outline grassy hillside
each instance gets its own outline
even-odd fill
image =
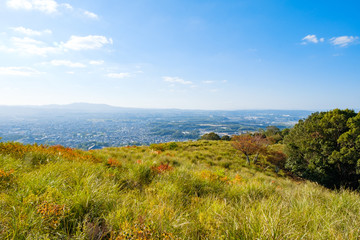
[[[358,193],[345,190],[331,191],[313,183],[293,180],[281,172],[276,175],[272,166],[268,165],[261,159],[262,165],[248,166],[245,161],[231,146],[230,142],[216,141],[198,141],[182,143],[171,143],[140,147],[107,148],[99,151],[86,152],[56,146],[48,147],[10,143],[0,143],[0,239],[360,239],[360,197]]]

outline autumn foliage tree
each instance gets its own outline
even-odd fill
[[[236,149],[243,153],[246,157],[247,163],[250,164],[250,156],[255,155],[253,159],[253,160],[254,165],[257,161],[258,157],[260,153],[265,151],[266,148],[269,143],[269,141],[261,135],[259,134],[254,135],[246,134],[242,134],[244,135],[233,136],[232,139],[232,146]]]
[[[275,166],[275,172],[278,173],[280,169],[284,169],[285,167],[286,162],[287,158],[285,154],[281,151],[277,150],[273,150],[271,151],[267,151],[266,160]]]

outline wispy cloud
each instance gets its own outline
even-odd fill
[[[42,74],[43,73],[33,68],[27,67],[0,67],[0,75],[20,76],[29,76]]]
[[[334,37],[330,39],[330,43],[335,46],[345,47],[357,41],[359,37],[355,36],[341,36],[339,37]]]
[[[48,14],[52,14],[62,12],[65,10],[70,11],[68,10],[73,11],[74,7],[68,3],[59,3],[55,0],[7,0],[6,3],[7,7],[16,10],[39,11]],[[99,19],[98,15],[92,12],[85,10],[80,9],[76,9],[76,12],[81,14],[82,15],[92,19]]]
[[[66,49],[77,50],[84,50],[97,49],[102,47],[107,44],[112,44],[113,42],[111,38],[107,38],[104,36],[92,35],[91,35],[83,37],[79,36],[71,36],[69,40],[68,41],[64,43],[62,41],[61,46]]]
[[[0,51],[8,52],[12,52],[22,54],[34,55],[43,56],[47,56],[50,54],[60,53],[65,51],[74,50],[74,51],[81,50],[87,50],[98,49],[102,47],[107,44],[112,44],[112,39],[104,36],[96,36],[90,35],[85,37],[77,36],[71,36],[67,42],[55,43],[50,45],[42,41],[37,40],[29,37],[22,37],[24,38],[17,37],[13,37],[9,39],[7,45],[0,45]],[[94,61],[92,64],[96,64]],[[99,62],[96,63],[100,64]]]
[[[67,60],[52,60],[50,63],[51,65],[56,66],[64,66],[74,68],[85,68],[86,66],[87,65],[78,62],[74,62]]]
[[[174,77],[164,76],[163,79],[166,82],[173,83],[177,83],[187,85],[193,84],[193,82],[184,80],[184,79],[178,77]]]
[[[56,1],[52,0],[8,0],[6,3],[9,8],[15,9],[32,10],[36,10],[49,14],[57,12],[57,9],[59,5]]]
[[[9,29],[11,29],[15,32],[25,35],[32,36],[40,36],[44,34],[52,34],[52,31],[48,29],[40,31],[32,30],[34,29],[27,28],[20,26],[22,27],[13,27]]]
[[[92,12],[85,10],[84,9],[83,14],[87,17],[93,19],[98,19],[99,18],[98,15]]]
[[[62,3],[64,4],[61,4],[61,6],[69,10],[73,10],[73,8],[70,4],[66,3]]]
[[[21,54],[26,54],[35,55],[46,56],[50,53],[54,53],[59,52],[59,49],[56,47],[49,46],[45,43],[41,41],[33,39],[28,37],[21,38],[15,37],[10,38],[10,42],[12,46],[11,47],[1,46],[0,45],[0,50],[6,51],[9,52],[17,52]]]
[[[315,43],[315,44],[320,42],[324,42],[325,40],[324,38],[320,38],[318,39],[316,35],[309,35],[305,36],[302,40],[303,41],[302,43],[304,44],[311,43]]]
[[[131,74],[129,73],[123,72],[125,73],[110,73],[106,75],[107,77],[111,78],[115,78],[120,79],[127,78],[131,76]]]
[[[360,38],[356,36],[341,36],[339,37],[333,37],[329,40],[330,44],[335,45],[333,46],[345,47],[349,45],[353,44]],[[319,38],[315,35],[306,35],[302,40],[302,44],[305,44],[303,45],[310,43],[316,44],[322,42],[326,41],[325,40],[324,38]]]
[[[89,62],[89,64],[94,65],[100,65],[104,64],[104,60],[93,60]]]

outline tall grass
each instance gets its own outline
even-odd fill
[[[146,147],[107,148],[99,151],[85,152],[57,147],[56,150],[44,146],[4,145],[0,149],[0,239],[360,239],[360,197],[358,193],[345,190],[331,191],[308,181],[295,181],[282,174],[276,174],[263,158],[258,166],[248,166],[243,158],[231,146],[228,142],[216,141],[198,141],[182,143],[154,145]]]

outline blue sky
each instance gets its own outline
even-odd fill
[[[66,104],[76,102],[102,103],[126,107],[197,109],[305,109],[314,110],[338,108],[360,108],[360,5],[359,1],[259,0],[196,0],[133,0],[129,1],[115,0],[89,1],[81,0],[0,0],[0,105],[27,105]]]

